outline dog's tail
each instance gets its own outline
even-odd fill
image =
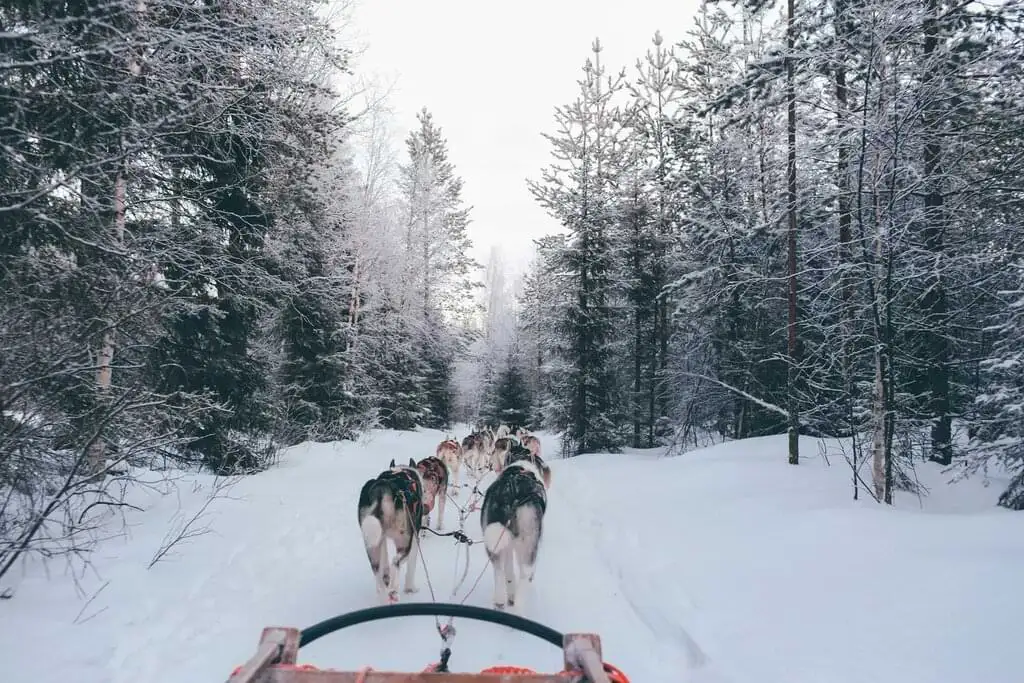
[[[495,522],[487,525],[484,531],[484,543],[487,550],[491,555],[496,555],[502,553],[512,541],[512,533],[507,527],[501,524]]]

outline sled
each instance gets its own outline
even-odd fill
[[[231,674],[227,683],[629,683],[629,679],[618,669],[602,661],[600,637],[589,633],[563,634],[537,622],[506,612],[453,603],[408,603],[373,607],[337,616],[303,630],[285,627],[268,627],[264,629],[255,655]],[[555,673],[541,673],[526,668],[510,666],[495,666],[476,673],[453,673],[447,667],[454,631],[450,621],[447,627],[438,627],[442,640],[441,661],[420,672],[378,671],[368,667],[358,671],[323,669],[297,663],[299,649],[326,635],[351,626],[381,619],[423,615],[467,618],[507,626],[534,636],[562,649],[565,669]]]

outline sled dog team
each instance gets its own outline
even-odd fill
[[[494,573],[493,605],[498,610],[514,606],[524,582],[532,582],[547,503],[546,491],[551,483],[550,469],[541,457],[539,439],[524,429],[511,430],[507,425],[500,425],[495,432],[487,427],[469,434],[461,441],[446,439],[437,446],[435,454],[417,462],[411,458],[406,466],[391,461],[389,468],[363,485],[358,502],[358,519],[380,600],[385,603],[398,601],[400,567],[406,565],[405,593],[415,592],[420,536],[430,521],[429,515],[437,508],[437,530],[443,530],[445,506],[449,485],[458,485],[461,465],[478,475],[492,470],[497,476],[487,489],[479,511],[484,545]],[[395,556],[389,563],[387,538],[395,544]]]

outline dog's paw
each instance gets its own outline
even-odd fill
[[[505,603],[494,603],[493,608],[498,611],[505,611]]]
[[[388,604],[395,604],[399,602],[399,594],[397,590],[392,590],[388,592],[387,599]]]
[[[420,590],[418,586],[414,584],[407,584],[404,589],[404,592],[409,594],[416,593]]]

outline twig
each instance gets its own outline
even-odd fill
[[[216,500],[231,497],[221,492],[231,487],[238,479],[217,480],[211,494],[191,517],[175,531],[173,527],[165,536],[161,544],[147,565],[147,570],[166,557],[175,546],[188,540],[209,534],[211,530],[209,526],[197,526],[205,516],[210,505]]]
[[[82,615],[99,595],[110,583],[108,579],[92,596],[91,595],[78,613],[73,621],[74,624],[84,623],[87,621],[100,614],[108,608],[106,606],[82,620]]]

